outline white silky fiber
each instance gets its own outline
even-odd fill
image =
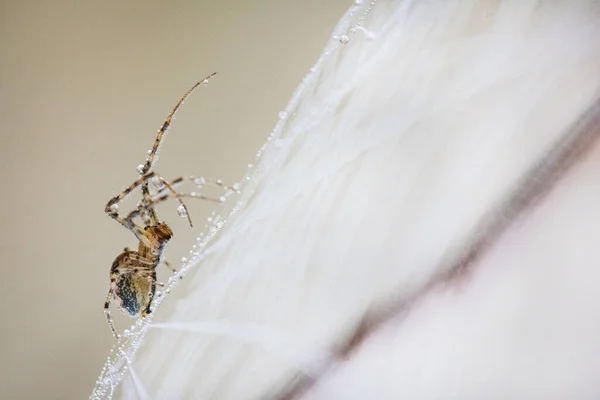
[[[580,121],[594,109],[600,90],[600,5],[598,1],[466,0],[390,1],[356,2],[338,23],[321,57],[300,86],[241,187],[239,200],[227,221],[188,268],[184,281],[173,290],[137,342],[140,351],[122,352],[131,363],[115,395],[130,399],[258,399],[281,398],[342,399],[590,399],[600,397],[600,304],[597,300],[600,282],[593,251],[599,240],[600,205],[599,162],[592,162],[597,133],[579,153],[568,159],[562,156],[578,146],[579,131],[592,129]],[[539,181],[550,189],[534,201]]]

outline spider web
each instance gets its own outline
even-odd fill
[[[153,312],[149,317],[138,319],[130,328],[125,329],[110,351],[90,396],[90,400],[112,399],[116,389],[129,371],[141,397],[148,397],[131,365],[152,323],[153,317],[164,299],[172,292],[187,273],[201,263],[215,238],[245,205],[257,188],[265,171],[274,163],[276,158],[281,157],[284,153],[282,137],[287,133],[286,142],[291,140],[290,136],[301,134],[297,131],[288,133],[288,127],[293,119],[294,112],[307,94],[315,87],[324,68],[335,54],[350,41],[350,34],[364,35],[367,39],[374,39],[374,34],[363,27],[364,22],[377,0],[368,1],[356,0],[343,16],[333,31],[322,54],[294,92],[286,108],[279,113],[279,119],[263,146],[258,150],[253,164],[249,164],[247,171],[240,183],[235,187],[239,192],[239,196],[232,196],[216,208],[210,221],[205,227],[192,251],[192,257],[182,265],[178,272],[169,278],[163,290],[157,292],[153,302]]]

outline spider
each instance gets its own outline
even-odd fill
[[[133,318],[148,316],[152,311],[151,307],[157,285],[165,286],[157,282],[156,269],[161,262],[175,273],[178,272],[162,259],[164,248],[173,235],[171,228],[164,222],[159,219],[155,207],[159,203],[174,197],[180,204],[177,210],[178,214],[187,218],[189,225],[193,225],[182,198],[187,197],[217,202],[222,202],[225,198],[218,199],[204,196],[194,192],[188,193],[175,192],[175,186],[188,180],[200,187],[205,184],[213,184],[227,190],[232,190],[220,180],[206,181],[202,178],[190,177],[181,177],[169,182],[151,170],[160,144],[171,123],[175,113],[193,91],[202,84],[206,84],[216,73],[214,73],[195,84],[186,92],[173,109],[158,132],[144,164],[138,166],[139,178],[121,193],[109,200],[105,208],[107,214],[133,233],[139,242],[137,252],[126,248],[117,256],[110,269],[110,288],[105,302],[104,309],[108,324],[115,338],[121,337],[116,332],[109,308],[111,300],[115,300],[121,311]],[[134,210],[124,217],[118,213],[118,203],[141,185],[142,199]],[[137,225],[133,220],[137,215],[143,219],[144,226]],[[149,182],[156,188],[157,194],[150,195]]]

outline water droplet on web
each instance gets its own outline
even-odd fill
[[[346,35],[342,35],[339,40],[341,44],[347,44],[349,41],[349,37]]]
[[[137,169],[137,171],[141,176],[144,172],[144,166],[145,165],[141,164],[139,165],[138,165],[136,169]]]
[[[226,201],[226,200],[225,196],[221,196],[219,199],[220,202],[222,203]]]
[[[233,185],[233,189],[237,191],[238,190],[240,189],[240,184],[238,183],[236,183]]]
[[[184,205],[180,205],[177,209],[177,214],[181,217],[185,217],[187,216],[187,212],[185,207]]]
[[[113,213],[117,213],[119,209],[119,208],[118,204],[115,203],[110,206],[110,211]]]
[[[181,259],[181,263],[183,264],[187,263],[188,259],[186,257],[182,257]]]

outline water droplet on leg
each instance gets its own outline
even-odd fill
[[[164,187],[164,183],[156,176],[155,176],[151,178],[151,183],[155,189],[160,190]]]
[[[180,205],[177,209],[177,214],[181,217],[187,217],[187,211],[185,207],[186,206]]]

